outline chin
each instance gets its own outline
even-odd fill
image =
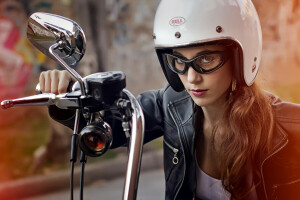
[[[226,98],[219,97],[213,96],[207,97],[209,96],[204,96],[202,97],[192,97],[193,100],[196,105],[202,107],[213,106],[217,106],[217,107],[221,105],[222,104],[224,104],[226,100]]]
[[[192,98],[194,102],[197,106],[203,107],[211,105],[213,101],[212,101],[208,99],[198,99]]]

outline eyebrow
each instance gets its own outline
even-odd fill
[[[194,58],[201,55],[212,52],[216,52],[215,51],[209,50],[206,49],[206,50],[201,51],[196,54],[193,58]],[[173,50],[173,54],[175,55],[175,54],[179,56],[188,60],[188,59],[179,52],[178,52],[175,50]]]

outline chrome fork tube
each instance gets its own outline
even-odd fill
[[[124,89],[123,91],[128,97],[131,103],[133,109],[132,118],[132,122],[130,142],[129,153],[124,187],[123,194],[123,200],[135,200],[137,196],[137,191],[139,178],[142,155],[144,136],[144,131],[145,127],[144,116],[141,107],[136,99],[129,91]]]

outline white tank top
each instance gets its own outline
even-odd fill
[[[197,165],[196,174],[197,178],[197,182],[196,197],[202,200],[229,200],[230,198],[230,193],[226,191],[222,185],[222,184],[221,180],[217,179],[214,178],[208,175],[203,171],[201,169],[198,165],[197,161],[196,160]]]

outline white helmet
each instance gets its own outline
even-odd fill
[[[219,43],[226,43],[230,42],[234,47],[235,68],[234,71],[237,82],[241,85],[246,85],[250,86],[253,82],[257,74],[261,58],[262,44],[262,36],[260,22],[255,7],[250,0],[161,0],[155,16],[153,37],[155,41],[155,48],[165,75],[171,86],[177,91],[183,90],[184,88],[177,74],[172,71],[168,68],[163,54],[173,48]]]

